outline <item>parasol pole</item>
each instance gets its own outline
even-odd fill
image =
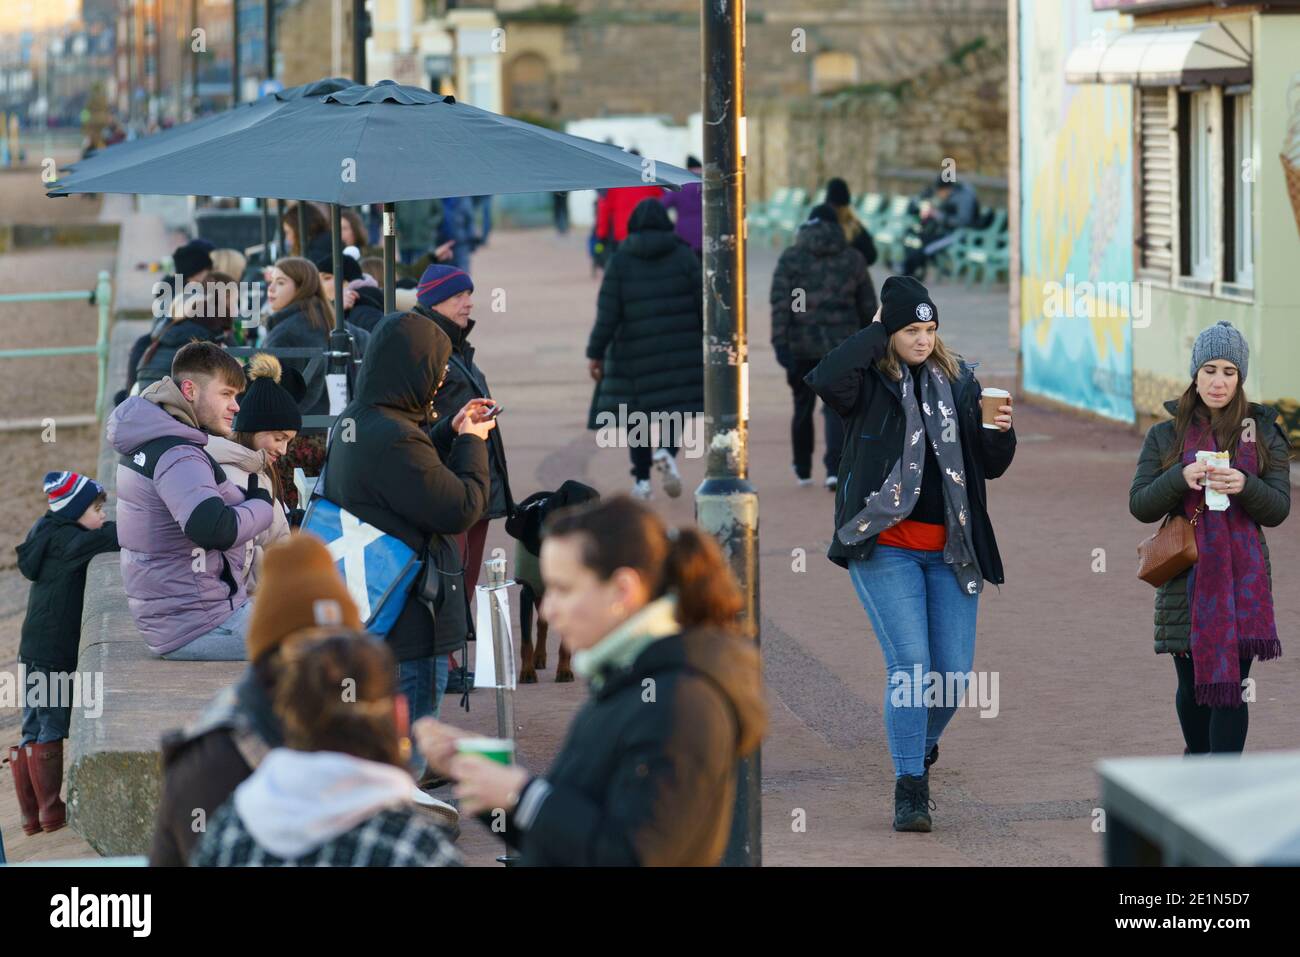
[[[382,238],[384,263],[383,268],[383,284],[384,312],[387,314],[395,311],[395,288],[396,230],[395,203],[387,202],[383,204],[383,233]]]

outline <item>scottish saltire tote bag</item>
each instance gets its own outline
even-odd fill
[[[325,475],[328,462],[328,441],[327,455],[302,522],[302,529],[323,539],[343,578],[368,632],[382,638],[391,630],[402,610],[423,565],[423,557],[399,539],[363,521],[344,508],[324,497]]]

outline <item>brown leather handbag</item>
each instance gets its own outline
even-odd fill
[[[1198,553],[1195,538],[1195,525],[1206,506],[1202,502],[1190,520],[1180,514],[1167,516],[1157,532],[1138,544],[1139,563],[1137,577],[1151,585],[1158,588],[1187,570],[1197,561]]]

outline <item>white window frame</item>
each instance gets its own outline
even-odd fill
[[[1232,95],[1234,126],[1234,223],[1230,225],[1234,232],[1232,285],[1243,290],[1254,290],[1253,207],[1253,190],[1255,171],[1252,114],[1252,91]]]
[[[1189,241],[1189,278],[1199,282],[1212,283],[1215,278],[1215,265],[1214,261],[1216,212],[1212,197],[1214,168],[1213,155],[1213,94],[1209,89],[1191,92],[1189,100],[1188,135],[1189,208],[1182,212],[1190,218],[1187,233]]]

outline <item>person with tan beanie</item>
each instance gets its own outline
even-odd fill
[[[282,731],[271,706],[280,669],[280,648],[288,638],[319,628],[341,627],[358,630],[363,627],[357,609],[324,543],[309,534],[294,534],[268,548],[264,554],[261,586],[255,599],[246,638],[249,666],[239,681],[218,695],[192,724],[164,735],[161,757],[163,781],[149,860],[152,866],[183,866],[202,835],[208,818],[253,771],[271,749],[282,745]],[[204,828],[196,827],[201,813]]]

